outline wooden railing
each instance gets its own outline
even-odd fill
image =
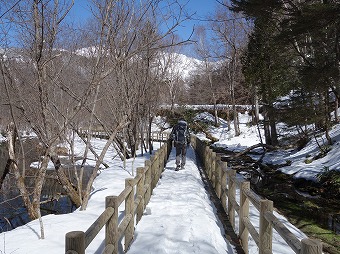
[[[103,253],[118,253],[118,241],[124,236],[125,252],[133,240],[135,223],[139,222],[150,199],[152,191],[155,187],[163,171],[169,155],[171,151],[171,142],[167,141],[151,156],[150,160],[145,160],[145,167],[137,168],[137,174],[135,178],[129,178],[125,180],[125,189],[117,196],[110,196],[106,197],[106,208],[98,218],[85,232],[81,231],[76,231],[68,232],[65,237],[65,254],[85,254],[85,250],[97,235],[101,229],[105,226],[105,248]],[[118,222],[118,207],[125,201],[125,216]]]
[[[220,156],[218,155],[203,142],[196,137],[192,137],[192,145],[202,160],[207,174],[215,190],[216,194],[219,198],[235,232],[235,211],[237,212],[239,220],[238,230],[237,235],[239,236],[242,247],[245,253],[248,253],[249,233],[256,243],[260,254],[268,254],[272,253],[272,249],[273,229],[275,229],[281,237],[285,240],[287,244],[295,253],[304,254],[322,254],[322,245],[320,241],[308,238],[300,240],[273,214],[273,202],[266,199],[262,199],[251,190],[249,182],[242,179],[236,178],[236,171],[227,167],[227,163],[222,161]],[[250,201],[259,212],[259,233],[250,220],[249,215],[249,209]],[[240,188],[240,196],[238,202],[236,196],[236,188]]]
[[[93,128],[90,130],[86,128],[79,128],[78,131],[79,134],[84,136],[88,134],[89,133],[94,137],[106,139],[108,139],[110,135],[101,128]],[[153,131],[152,133],[151,131],[150,137],[151,141],[156,142],[163,142],[169,139],[169,134],[165,132],[159,131]],[[143,132],[141,136],[146,140],[147,137],[149,137],[149,135],[147,132]]]

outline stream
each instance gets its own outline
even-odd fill
[[[312,218],[316,221],[323,227],[333,231],[333,232],[340,235],[340,206],[338,198],[332,198],[324,197],[318,194],[307,192],[311,189],[309,185],[314,185],[309,181],[299,180],[293,179],[293,177],[282,173],[277,169],[281,166],[275,165],[270,165],[259,163],[247,155],[244,155],[236,158],[235,153],[226,149],[212,146],[215,152],[221,156],[222,161],[226,161],[227,163],[247,180],[251,182],[251,188],[259,195],[273,201],[275,207],[285,209],[292,204],[296,206],[298,211],[296,213],[304,217]],[[316,206],[312,208],[304,204],[312,203]],[[317,187],[312,186],[314,190]]]
[[[17,227],[25,224],[30,221],[28,214],[18,190],[10,186],[15,186],[15,182],[12,176],[11,179],[4,182],[3,188],[0,192],[0,233],[11,230]],[[64,214],[73,212],[77,208],[66,194],[57,179],[54,170],[49,170],[44,183],[41,196],[41,212],[42,216],[50,214]],[[92,172],[93,167],[87,167],[84,171],[83,183],[85,186]],[[35,178],[33,177],[26,177],[25,181],[28,186],[32,186]]]
[[[0,233],[8,231],[25,224],[30,221],[25,207],[23,201],[17,188],[13,173],[8,173],[0,191]],[[46,176],[41,195],[41,212],[42,216],[50,214],[64,214],[72,212],[77,208],[66,194],[58,181],[55,170],[48,170]],[[6,165],[7,157],[5,146],[0,143],[0,176],[2,176]],[[26,175],[25,182],[26,186],[33,186],[35,179],[35,169],[30,168],[26,170]],[[85,187],[92,172],[93,166],[87,166],[84,171],[83,181],[83,185]],[[74,181],[74,170],[73,166],[63,164],[66,172]]]

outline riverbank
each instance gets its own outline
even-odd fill
[[[340,181],[325,181],[325,185],[316,192],[316,187],[320,182],[320,177],[326,172],[333,172],[340,173],[340,163],[339,159],[340,149],[340,124],[334,125],[329,134],[333,142],[332,146],[327,146],[327,154],[321,150],[326,139],[322,132],[302,145],[295,127],[290,128],[283,124],[277,124],[277,130],[282,144],[286,147],[271,151],[266,149],[265,153],[261,146],[252,150],[241,159],[235,159],[235,155],[261,143],[264,137],[263,128],[251,124],[251,115],[244,113],[239,113],[240,130],[241,134],[235,137],[232,122],[229,126],[226,120],[221,119],[218,128],[210,124],[206,131],[217,140],[213,145],[214,149],[224,153],[225,160],[229,160],[229,165],[235,169],[247,179],[252,182],[252,187],[258,194],[274,201],[274,207],[309,236],[321,239],[325,244],[325,249],[333,254],[340,254],[340,236],[336,234],[328,226],[327,219],[331,214],[334,219],[330,224],[337,230],[336,221],[340,212],[338,208],[339,200],[338,196],[333,196],[334,192],[330,193],[323,187],[327,185],[330,189],[335,188],[335,194],[340,192]],[[207,122],[214,123],[214,117],[208,113],[203,113],[195,118]],[[315,218],[316,211],[323,215],[324,219]],[[202,134],[202,138],[207,138]]]
[[[320,239],[323,243],[324,253],[335,254],[340,254],[340,224],[339,220],[340,216],[340,204],[337,196],[338,192],[334,193],[332,186],[328,185],[330,190],[309,180],[303,179],[294,179],[294,176],[282,173],[279,169],[282,165],[277,165],[260,163],[251,157],[259,158],[264,156],[259,153],[252,153],[252,156],[245,154],[241,156],[237,156],[237,152],[231,151],[225,147],[219,147],[213,146],[214,150],[221,156],[222,160],[227,162],[229,167],[235,169],[238,173],[251,182],[251,188],[259,195],[265,198],[272,200],[277,211],[287,218],[293,224],[303,232],[310,237]]]

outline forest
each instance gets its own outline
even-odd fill
[[[85,210],[91,193],[91,187],[109,147],[113,145],[122,160],[135,156],[141,136],[145,135],[150,142],[142,147],[151,147],[150,136],[152,122],[164,105],[168,106],[172,115],[176,115],[177,106],[204,104],[212,105],[215,118],[214,125],[218,125],[218,104],[228,105],[225,110],[226,119],[234,125],[235,136],[240,135],[238,116],[238,105],[251,105],[254,125],[260,122],[265,134],[263,143],[274,147],[281,145],[276,125],[281,122],[296,128],[300,135],[293,145],[301,146],[320,132],[326,132],[326,141],[318,146],[326,153],[332,140],[328,134],[334,124],[339,122],[338,106],[340,87],[340,2],[335,0],[312,1],[282,0],[215,0],[217,10],[207,19],[206,26],[196,26],[189,38],[180,39],[175,29],[194,15],[186,10],[185,1],[173,0],[93,0],[89,1],[91,14],[87,22],[80,27],[75,25],[69,16],[75,0],[2,0],[0,11],[0,98],[0,123],[1,135],[7,138],[1,143],[2,155],[0,190],[5,193],[13,188],[22,200],[31,220],[40,218],[41,195],[49,163],[53,162],[55,176],[65,192],[75,206]],[[86,145],[82,166],[71,176],[63,169],[60,156],[66,152],[70,157],[70,165],[74,162],[74,144],[76,137],[80,137]],[[183,48],[191,44],[195,50],[196,66],[185,75],[177,68]],[[91,134],[92,130],[100,130],[109,137],[103,150],[98,155],[91,146]],[[97,161],[86,184],[81,181],[88,153],[94,153]],[[38,158],[41,166],[32,174],[28,166]],[[25,181],[28,176],[34,179],[33,186]],[[82,135],[82,130],[88,130],[87,135]],[[16,185],[10,185],[8,181],[14,181]]]

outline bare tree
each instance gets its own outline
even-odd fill
[[[232,108],[235,134],[236,136],[240,135],[239,122],[237,108],[236,106],[237,104],[235,91],[241,89],[243,80],[241,65],[241,57],[243,49],[246,44],[247,40],[247,28],[245,21],[235,14],[230,11],[229,10],[226,5],[221,5],[217,10],[215,16],[214,22],[212,22],[212,29],[216,37],[223,49],[222,57],[226,60],[225,65],[227,77],[226,82],[227,80],[228,90],[230,95]]]
[[[57,39],[57,35],[62,23],[73,4],[73,1],[66,5],[61,4],[57,1],[50,3],[35,0],[31,2],[19,1],[13,6],[10,19],[15,23],[15,29],[13,32],[20,37],[23,46],[22,55],[23,63],[16,59],[9,60],[7,56],[2,58],[2,71],[11,113],[12,123],[8,131],[8,136],[15,140],[15,134],[19,129],[19,119],[23,125],[31,128],[35,133],[44,148],[41,166],[37,171],[34,187],[32,193],[28,191],[28,186],[24,184],[25,174],[25,164],[23,164],[23,169],[19,171],[14,149],[10,149],[12,153],[10,157],[12,161],[11,168],[14,172],[18,188],[23,199],[29,215],[31,219],[40,218],[40,210],[41,192],[46,173],[48,161],[54,157],[60,136],[61,131],[66,125],[60,126],[59,120],[63,118],[58,108],[59,102],[52,99],[55,94],[53,84],[58,82],[63,65],[56,65],[60,56],[55,50]],[[43,238],[43,229],[40,236]],[[22,118],[26,121],[23,124]],[[12,147],[9,142],[8,147]]]
[[[91,73],[92,86],[96,88],[97,96],[92,109],[94,123],[101,125],[106,132],[110,134],[106,147],[115,142],[117,148],[121,147],[127,151],[123,146],[122,138],[128,143],[131,155],[134,156],[138,145],[137,141],[140,134],[140,126],[150,108],[147,98],[153,87],[151,66],[157,50],[175,45],[175,41],[170,39],[170,44],[164,43],[166,38],[171,37],[174,30],[183,19],[180,14],[168,30],[162,33],[157,32],[159,23],[158,14],[162,9],[159,1],[137,1],[133,0],[117,1],[93,1],[95,22],[93,33],[93,42],[95,46],[95,65],[93,65]],[[82,209],[86,209],[91,187],[100,163],[98,162],[85,191],[83,199]],[[111,112],[111,121],[107,120],[108,115],[98,113],[102,110],[97,101],[104,101],[107,108],[106,113]],[[102,90],[101,94],[98,89]]]
[[[215,66],[214,60],[217,57],[214,57],[214,52],[213,52],[211,43],[208,41],[205,28],[203,27],[199,27],[196,31],[197,40],[196,47],[196,51],[200,59],[202,59],[203,63],[202,68],[203,66],[203,72],[207,78],[207,83],[210,85],[207,88],[206,92],[211,94],[212,103],[213,103],[215,123],[215,127],[219,125],[219,121],[217,107],[217,98],[215,88],[213,82],[213,77],[212,77],[214,69],[214,64]]]
[[[32,220],[40,217],[41,192],[49,161],[53,162],[56,175],[64,190],[75,205],[85,210],[89,201],[92,185],[110,145],[114,145],[118,151],[124,140],[122,136],[126,135],[129,140],[129,148],[132,155],[135,153],[143,122],[150,124],[158,103],[155,99],[158,93],[159,67],[155,58],[160,50],[182,43],[175,40],[173,34],[177,26],[186,18],[181,11],[182,7],[176,1],[165,8],[159,1],[149,0],[145,1],[127,0],[93,1],[93,20],[84,29],[81,37],[88,47],[86,56],[74,51],[57,50],[66,42],[67,29],[63,24],[74,1],[34,1],[17,1],[9,8],[12,22],[16,25],[13,33],[20,42],[20,59],[16,58],[9,59],[3,54],[1,60],[1,69],[8,107],[8,118],[13,124],[9,125],[8,134],[12,139],[8,144],[10,151],[11,169],[16,177],[17,185]],[[98,155],[91,146],[91,135],[83,139],[86,146],[80,171],[74,170],[76,182],[73,181],[61,161],[58,149],[61,144],[67,143],[73,155],[74,133],[78,133],[81,126],[90,130],[99,127],[110,136],[102,150]],[[28,186],[24,185],[25,173],[25,165],[20,169],[13,140],[21,139],[19,132],[22,126],[33,131],[39,143],[41,154],[39,167],[36,171],[36,176],[33,192],[28,191]],[[90,151],[95,155],[96,164],[86,185],[82,182],[85,162]],[[160,33],[159,26],[165,20],[172,20],[167,30]],[[174,3],[180,11],[175,17],[171,10]],[[166,14],[160,20],[159,12]],[[72,155],[70,161],[75,162]],[[169,11],[164,13],[164,8]]]
[[[164,86],[163,90],[166,95],[165,101],[170,103],[170,108],[171,112],[174,112],[176,103],[179,103],[180,94],[184,92],[184,88],[183,84],[184,82],[183,77],[184,79],[183,70],[178,65],[185,67],[183,63],[181,63],[182,60],[180,54],[176,53],[176,49],[174,47],[160,53],[158,57],[161,75],[159,76],[162,78],[162,82]]]

